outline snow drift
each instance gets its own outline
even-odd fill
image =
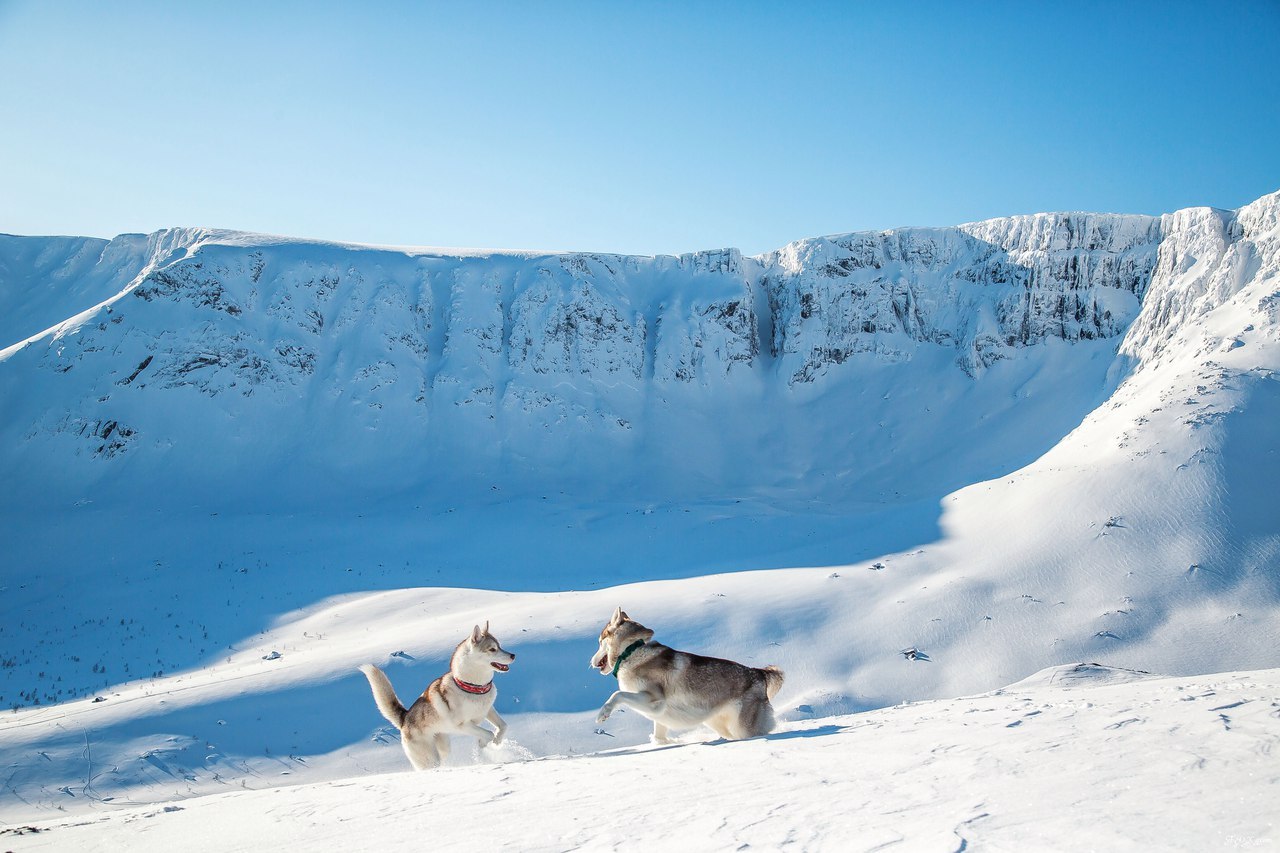
[[[427,835],[436,849],[551,851],[645,846],[655,842],[680,850],[772,849],[873,850],[892,845],[912,850],[1265,849],[1276,842],[1273,757],[1280,735],[1273,715],[1280,678],[1278,670],[1170,680],[1094,666],[1052,668],[1031,682],[963,699],[917,703],[851,716],[790,724],[770,737],[743,742],[650,749],[609,749],[579,760],[566,755],[522,763],[322,782],[271,791],[233,791],[172,805],[123,807],[89,818],[59,816],[0,830],[0,841],[15,850],[252,850],[343,849],[420,850]]]

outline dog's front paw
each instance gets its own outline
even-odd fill
[[[611,715],[612,711],[610,707],[606,706],[601,709],[596,718],[597,723],[603,723],[607,721]]]
[[[478,737],[479,745],[481,749],[489,747],[497,742],[495,737],[493,734],[489,734],[486,739]]]
[[[505,736],[505,730],[498,730],[493,736],[490,744],[495,746],[501,744]]]

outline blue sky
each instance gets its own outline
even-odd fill
[[[732,245],[754,254],[804,236],[905,225],[941,225],[1016,213],[1063,209],[1158,213],[1200,204],[1234,208],[1280,186],[1280,2],[1144,3],[497,3],[493,4],[75,3],[0,1],[0,232],[101,235],[196,224],[375,243],[671,253]]]

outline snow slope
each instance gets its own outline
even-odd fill
[[[581,757],[553,756],[533,761],[381,775],[265,791],[237,791],[165,806],[140,807],[12,825],[0,831],[0,844],[14,850],[312,849],[453,850],[484,849],[539,851],[652,847],[686,850],[772,849],[875,850],[890,846],[913,850],[1268,849],[1280,841],[1274,797],[1280,780],[1273,753],[1280,744],[1280,670],[1173,679],[1085,665],[1056,668],[1000,691],[954,700],[932,701],[790,725],[762,740],[609,750]]]
[[[0,704],[19,708],[0,716],[1,820],[20,822],[239,789],[328,781],[402,769],[405,761],[374,709],[357,663],[385,663],[403,698],[422,690],[472,623],[485,620],[519,658],[497,698],[516,744],[485,761],[574,754],[643,743],[646,729],[632,714],[598,732],[592,718],[610,684],[586,668],[601,622],[620,603],[669,644],[787,670],[778,706],[791,726],[916,700],[979,693],[1072,660],[1179,675],[1272,668],[1280,664],[1280,519],[1274,485],[1280,472],[1280,193],[1236,211],[1186,210],[1160,218],[1050,213],[940,229],[912,229],[807,240],[755,259],[728,250],[671,258],[391,250],[192,229],[129,239],[128,262],[85,262],[86,242],[11,237],[0,292],[6,305],[35,304],[23,284],[63,276],[42,303],[65,313],[46,333],[18,324],[0,358],[1,499]]]

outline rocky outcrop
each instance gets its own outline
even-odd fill
[[[1125,335],[1120,352],[1146,362],[1156,361],[1185,337],[1184,333],[1210,312],[1235,297],[1244,285],[1260,277],[1270,277],[1280,286],[1280,193],[1271,194],[1235,211],[1195,207],[1163,216],[1161,228],[1164,235],[1142,313]],[[1276,298],[1261,306],[1275,321],[1280,298]]]
[[[905,229],[801,241],[766,257],[765,283],[773,316],[771,348],[790,382],[810,381],[858,354],[868,353],[892,360],[908,359],[914,343],[929,343],[957,349],[957,364],[972,375],[1007,355],[1010,348],[1033,345],[1049,337],[1072,341],[1116,336],[1133,321],[1151,275],[1160,236],[1159,220],[1149,217],[1082,214],[1043,214],[971,224],[951,229]]]

